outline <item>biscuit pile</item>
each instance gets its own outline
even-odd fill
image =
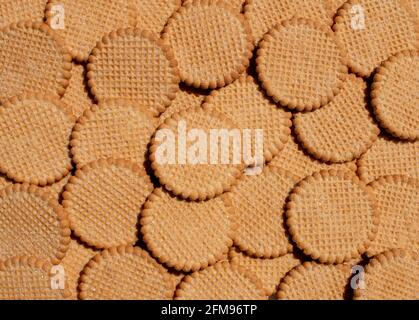
[[[0,299],[419,299],[419,23],[418,0],[128,0],[18,0],[0,0]],[[206,136],[214,129],[263,131],[262,167],[242,162],[210,162],[200,157],[196,163],[187,162],[185,153],[193,141],[182,142],[179,133],[184,125]],[[177,132],[172,141],[175,157],[168,163],[159,162],[163,145],[158,133],[162,130]]]

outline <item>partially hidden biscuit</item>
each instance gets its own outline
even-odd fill
[[[324,1],[300,0],[283,0],[279,1],[265,0],[246,0],[244,8],[244,14],[250,25],[255,43],[256,44],[263,38],[264,34],[281,21],[290,19],[296,16],[313,20],[326,26],[331,26],[333,22],[329,15],[323,2]]]
[[[355,300],[417,300],[419,289],[419,258],[413,253],[408,251],[397,249],[387,251],[376,256],[366,265],[364,278],[365,284],[364,289],[359,288],[355,290],[354,297]]]
[[[78,290],[79,280],[81,272],[89,261],[97,254],[97,252],[81,243],[76,240],[72,239],[65,257],[61,262],[60,265],[63,268],[64,274],[67,280],[67,289],[71,294],[70,299],[77,299],[78,295]]]
[[[90,245],[99,248],[108,248],[129,243],[134,244],[137,239],[137,224],[141,208],[147,197],[153,191],[153,186],[144,169],[129,161],[108,159],[93,162],[77,170],[74,177],[70,178],[63,194],[63,206],[69,217],[71,228],[80,239]]]
[[[176,11],[177,11],[183,2],[180,0],[133,0],[136,8],[137,18],[137,22],[136,27],[144,30],[148,30],[153,32],[157,34],[161,33],[170,16]]]
[[[14,184],[0,191],[0,224],[1,228],[0,237],[0,261],[14,256],[35,255],[42,259],[49,260],[56,265],[65,256],[70,240],[70,235],[69,222],[66,214],[58,205],[45,194],[40,191],[37,187],[26,185]]]
[[[248,65],[253,49],[250,29],[244,17],[222,1],[216,0],[194,0],[183,5],[169,20],[163,32],[162,39],[171,46],[179,66],[181,80],[190,86],[213,89],[227,85],[239,77],[239,74],[243,73]]]
[[[86,111],[79,119],[73,130],[71,144],[71,153],[78,168],[96,160],[110,158],[130,160],[142,166],[146,160],[147,146],[154,131],[157,125],[157,119],[150,113],[139,106],[131,102],[122,100],[107,100],[97,105],[93,105],[91,109]]]
[[[166,46],[161,39],[151,32],[135,28],[117,29],[105,35],[92,51],[88,61],[87,70],[88,84],[92,93],[98,102],[107,99],[125,99],[130,100],[146,108],[157,115],[164,111],[175,97],[179,87],[179,80],[177,62],[170,47]]]
[[[38,22],[42,22],[44,17],[45,7],[48,0],[21,0],[17,1],[11,0],[4,0],[0,2],[0,18],[1,16],[0,28],[2,28],[13,23],[18,22],[22,20],[29,20]]]
[[[266,300],[267,296],[264,291],[261,282],[251,273],[235,263],[225,262],[220,262],[215,265],[194,273],[183,278],[175,293],[175,300]]]
[[[291,236],[296,245],[308,256],[323,263],[342,263],[358,257],[365,252],[367,248],[374,239],[378,230],[379,216],[374,195],[369,187],[359,180],[355,174],[348,171],[342,171],[328,170],[313,174],[300,182],[293,190],[290,195],[286,213],[287,218],[286,222]]]
[[[328,28],[313,21],[301,18],[293,18],[293,19],[280,22],[265,35],[259,46],[256,60],[258,77],[267,93],[275,102],[280,103],[290,109],[300,111],[308,111],[320,108],[330,102],[340,89],[347,73],[346,61],[343,52],[332,31]]]
[[[205,97],[204,95],[189,91],[181,88],[181,90],[177,93],[176,97],[172,102],[170,106],[159,116],[159,125],[164,124],[165,120],[169,118],[174,114],[188,109],[194,107],[200,107]]]
[[[250,76],[243,76],[226,87],[214,91],[204,100],[203,109],[215,110],[234,120],[241,130],[252,130],[256,136],[256,130],[261,130],[263,137],[263,155],[266,162],[271,161],[273,157],[279,153],[283,148],[288,140],[290,134],[291,120],[290,122],[291,114],[278,106],[269,99],[260,88],[255,79]],[[256,145],[255,138],[252,138],[252,145]]]
[[[21,21],[7,26],[0,30],[0,47],[2,48],[0,58],[0,102],[12,97],[30,92],[50,92],[58,97],[63,95],[71,77],[71,56],[64,48],[62,42],[46,24],[38,23],[30,21]]]
[[[119,28],[135,26],[137,20],[136,11],[133,0],[118,0],[114,1],[102,0],[97,0],[93,1],[87,0],[49,0],[46,9],[46,18],[47,22],[64,41],[73,58],[80,62],[85,61],[96,44],[100,40],[103,35]]]
[[[419,120],[418,116],[419,112],[419,77],[418,73],[419,67],[419,51],[405,51],[392,56],[378,68],[374,78],[371,95],[374,112],[381,126],[394,136],[402,139],[411,140],[415,140],[419,138]]]
[[[66,281],[58,274],[59,270],[54,267],[47,261],[30,256],[14,257],[0,263],[0,300],[60,300],[69,298],[71,294],[66,287]]]
[[[149,256],[147,252],[137,247],[127,246],[120,246],[111,248],[103,251],[92,258],[83,270],[81,275],[79,288],[80,290],[79,298],[83,300],[120,300],[124,299],[135,300],[150,300],[155,299],[162,300],[171,299],[173,295],[173,288],[171,280],[165,269]]]
[[[159,127],[151,142],[150,151],[151,166],[160,182],[166,189],[185,199],[198,200],[210,199],[224,192],[229,191],[241,175],[245,165],[241,158],[241,150],[234,149],[229,135],[229,131],[238,128],[232,121],[216,111],[206,110],[199,107],[189,109],[175,114]],[[227,146],[223,143],[224,139],[230,141]],[[223,139],[225,131],[227,131],[227,138]]]
[[[62,101],[70,108],[74,117],[78,118],[87,110],[91,108],[92,104],[88,91],[87,86],[86,73],[83,65],[79,65],[73,64],[71,79],[69,84],[63,97],[62,96]]]
[[[69,147],[71,131],[75,121],[66,105],[52,96],[39,94],[26,94],[21,96],[14,97],[4,102],[0,109],[0,161],[0,171],[6,174],[11,179],[17,182],[23,182],[43,186],[59,180],[67,174],[72,167],[69,152]]]
[[[198,202],[181,200],[160,188],[154,190],[145,204],[141,216],[141,232],[149,250],[159,261],[169,267],[186,272],[199,270],[215,263],[225,255],[233,243],[232,238],[235,227],[236,215],[229,199],[223,196],[208,200]]]
[[[230,258],[232,262],[237,264],[254,274],[262,283],[266,295],[270,296],[277,292],[277,288],[282,278],[293,268],[300,264],[300,260],[290,253],[280,257],[270,259],[256,258],[248,256],[236,249],[230,251]]]
[[[386,1],[378,0],[349,0],[338,11],[333,28],[337,38],[344,49],[347,56],[349,65],[353,72],[361,76],[369,77],[376,67],[377,67],[390,56],[404,50],[414,50],[419,43],[417,32],[418,30],[418,22],[415,22],[407,7],[403,5],[402,1],[396,0],[390,0]]]
[[[237,216],[237,229],[234,234],[234,244],[249,255],[262,258],[268,258],[277,257],[292,251],[292,246],[288,239],[284,226],[284,207],[289,193],[298,181],[299,179],[281,169],[269,165],[264,167],[262,173],[258,175],[243,176],[229,194],[227,195],[231,200]]]
[[[270,164],[280,168],[292,175],[297,176],[300,180],[316,172],[329,169],[344,170],[348,170],[354,172],[358,169],[354,162],[350,162],[339,164],[335,164],[325,163],[315,159],[311,156],[299,145],[294,136],[290,136],[289,140],[282,151],[278,155],[274,157]]]
[[[344,300],[346,297],[346,289],[351,273],[351,268],[348,264],[330,265],[319,264],[315,262],[306,262],[291,270],[281,281],[277,295],[279,300]]]
[[[293,121],[294,129],[298,139],[306,150],[316,158],[324,162],[330,162],[334,163],[351,161],[360,157],[363,153],[369,149],[376,140],[380,131],[370,114],[367,105],[367,98],[366,94],[367,86],[363,80],[351,74],[345,81],[342,89],[334,99],[328,104],[320,109],[307,113],[300,113],[295,115]]]
[[[375,240],[372,242],[367,251],[368,256],[372,256],[391,249],[419,250],[419,203],[417,195],[419,191],[419,181],[405,176],[386,176],[378,179],[370,184],[377,200],[377,208],[380,215],[380,222]]]
[[[364,182],[369,183],[377,179],[382,176],[389,175],[405,175],[414,178],[419,178],[419,142],[406,142],[389,138],[383,135],[382,134],[373,145],[357,162],[359,176]]]

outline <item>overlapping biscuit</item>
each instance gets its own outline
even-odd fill
[[[42,22],[44,17],[45,7],[48,0],[22,0],[18,1],[10,0],[4,0],[0,2],[0,18],[1,16],[0,29],[10,24],[18,22],[24,20],[29,20],[38,22]]]
[[[168,21],[162,36],[164,41],[173,48],[174,55],[179,64],[180,78],[188,85],[205,89],[213,89],[227,85],[240,76],[245,70],[249,63],[253,48],[252,43],[251,32],[246,20],[225,2],[217,0],[194,0],[183,5]]]

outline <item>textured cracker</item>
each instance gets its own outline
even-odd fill
[[[256,45],[262,39],[264,34],[281,21],[290,19],[296,16],[311,19],[327,26],[332,25],[332,20],[329,16],[325,6],[322,1],[304,0],[246,0],[244,8],[244,13],[246,18],[249,22]]]
[[[203,130],[206,134],[206,140],[209,148],[210,129],[225,129],[229,130],[237,128],[233,122],[221,114],[215,111],[209,111],[198,107],[176,113],[158,128],[169,130],[175,135],[175,164],[167,163],[158,163],[164,161],[163,147],[159,148],[164,142],[167,146],[166,138],[162,138],[162,141],[155,136],[151,141],[150,152],[150,161],[155,174],[163,186],[168,190],[185,199],[198,200],[203,200],[212,198],[226,191],[230,190],[232,185],[236,183],[238,178],[242,173],[244,166],[243,161],[238,164],[234,164],[232,154],[233,148],[230,142],[230,160],[228,164],[222,164],[221,157],[221,144],[219,138],[217,143],[218,149],[218,159],[217,164],[211,164],[210,152],[205,152],[206,159],[195,159],[200,161],[205,160],[197,164],[192,164],[186,156],[184,165],[179,161],[178,154],[183,154],[179,149],[179,139],[178,130],[180,121],[184,121],[186,125],[186,131],[189,132],[193,129],[198,129]],[[195,144],[188,140],[186,143],[186,150]]]
[[[77,171],[66,186],[63,196],[63,206],[69,217],[71,228],[80,239],[92,246],[99,248],[108,248],[124,244],[134,244],[137,239],[137,226],[140,210],[147,197],[154,190],[150,179],[142,168],[128,161],[108,159],[90,163]]]
[[[344,300],[346,288],[348,282],[351,274],[351,270],[350,266],[345,264],[341,265],[324,265],[313,262],[305,262],[305,263],[291,270],[288,274],[281,282],[279,286],[278,297],[281,300]]]
[[[416,33],[419,29],[408,9],[398,0],[348,0],[341,8],[335,18],[335,23],[333,27],[337,38],[343,47],[349,60],[349,65],[353,72],[361,76],[370,76],[373,71],[377,67],[390,56],[398,52],[405,50],[413,50],[419,43],[418,35]],[[353,7],[358,5],[363,7],[365,18],[365,30],[352,29],[352,21],[356,21],[356,14],[352,13]]]
[[[365,289],[356,289],[354,297],[357,300],[417,300],[419,289],[419,265],[417,255],[403,250],[390,250],[374,257],[368,264],[365,269]]]
[[[389,175],[404,175],[415,178],[419,178],[419,142],[404,142],[399,140],[395,140],[382,135],[377,140],[373,146],[357,161],[358,170],[358,174],[364,182],[369,183],[382,176]]]
[[[301,18],[295,18],[283,21],[270,30],[264,37],[259,46],[256,60],[258,77],[267,93],[276,102],[298,111],[308,111],[320,108],[330,102],[339,91],[347,71],[346,60],[339,45],[330,29],[316,22]]]
[[[182,4],[181,0],[133,0],[137,11],[137,28],[145,30],[149,30],[157,34],[159,34],[163,29],[167,21],[172,14],[179,9],[180,5]]]
[[[174,54],[179,64],[181,80],[190,86],[215,89],[230,83],[243,73],[248,65],[253,49],[250,29],[245,18],[224,2],[217,0],[195,0],[185,4],[170,18],[163,32],[163,40],[173,48]]]
[[[44,17],[44,13],[47,0],[18,0],[20,1],[12,0],[2,0],[0,3],[0,15],[1,19],[0,24],[0,28],[6,27],[7,25],[18,22],[22,20],[29,20],[38,22],[42,22]]]
[[[309,113],[301,113],[295,115],[293,121],[294,129],[298,139],[306,150],[315,157],[324,162],[330,162],[334,163],[351,161],[360,157],[363,153],[369,149],[376,140],[380,131],[371,116],[367,107],[366,84],[362,79],[351,75],[345,81],[342,89],[334,99],[328,104],[322,108]]]
[[[15,184],[0,191],[0,224],[1,228],[0,235],[0,261],[14,256],[35,255],[42,259],[47,259],[56,264],[65,256],[70,240],[70,232],[68,218],[61,208],[48,196],[40,191],[37,187],[26,185]]]
[[[53,8],[60,5],[64,5],[64,29],[56,29],[55,31],[64,41],[73,58],[81,62],[87,60],[91,51],[102,36],[116,29],[125,27],[134,26],[136,23],[136,11],[133,0],[97,0],[93,1],[89,0],[49,0],[46,9],[46,13],[47,23],[53,27],[54,20],[54,15]]]
[[[96,252],[75,240],[72,239],[65,257],[60,264],[64,269],[65,274],[67,281],[68,289],[71,293],[71,299],[77,299],[78,295],[78,289],[80,274],[83,269],[90,259],[95,256]]]
[[[247,176],[243,176],[228,195],[234,206],[238,221],[237,222],[238,226],[234,236],[234,244],[249,255],[267,258],[277,257],[292,251],[292,247],[284,228],[284,209],[287,196],[294,186],[299,180],[281,169],[271,166],[265,166],[262,173],[258,175]]]
[[[300,260],[291,253],[277,258],[269,259],[256,258],[248,256],[236,249],[233,249],[230,253],[230,257],[232,262],[237,264],[254,274],[262,283],[265,293],[270,296],[277,292],[277,287],[284,276],[293,268],[300,264]]]
[[[33,257],[26,256],[22,257],[14,257],[6,261],[0,262],[0,300],[60,300],[70,297],[70,292],[66,288],[62,289],[51,289],[51,283],[54,277],[52,266],[49,262]]]
[[[297,142],[295,138],[291,136],[284,148],[271,162],[272,165],[280,168],[292,175],[296,175],[300,180],[321,170],[331,169],[342,170],[349,170],[354,172],[358,169],[354,162],[350,162],[342,164],[328,164],[319,161],[305,153],[301,146]]]
[[[255,79],[250,76],[243,76],[226,87],[212,92],[205,100],[203,107],[211,110],[215,110],[234,120],[240,129],[251,129],[253,137],[257,128],[263,130],[263,148],[265,161],[269,161],[282,150],[286,143],[290,134],[291,120],[290,122],[291,114],[283,109],[275,105],[264,93],[260,88]],[[255,143],[253,138],[252,145]]]
[[[79,167],[96,160],[110,158],[130,160],[142,166],[146,158],[147,146],[154,131],[157,124],[157,119],[153,118],[151,114],[131,102],[120,100],[108,100],[98,105],[93,105],[91,109],[86,111],[83,116],[79,118],[77,123],[74,128],[71,141],[73,160]]]
[[[199,270],[213,264],[225,254],[233,243],[232,238],[235,226],[236,216],[229,199],[222,196],[211,200],[196,202],[181,200],[161,189],[155,189],[148,199],[142,212],[141,225],[141,231],[143,238],[153,255],[162,263],[170,267],[186,272]]]
[[[87,88],[86,77],[85,71],[83,65],[77,65],[73,64],[71,79],[68,87],[62,99],[62,100],[72,111],[73,116],[77,118],[81,116],[85,111],[91,108],[92,104]]]
[[[17,182],[24,182],[43,186],[59,180],[71,170],[71,161],[69,155],[69,147],[71,131],[74,124],[74,120],[65,104],[53,97],[39,94],[29,94],[12,98],[4,102],[0,109],[0,171],[6,174],[11,179]]]
[[[386,176],[380,178],[372,183],[371,186],[377,200],[377,208],[380,215],[380,221],[376,238],[371,244],[367,251],[368,256],[372,256],[388,250],[397,248],[409,250],[419,250],[419,202],[418,198],[419,186],[419,181],[414,179],[403,176]]]
[[[391,57],[379,67],[375,75],[371,93],[373,110],[382,127],[394,136],[401,139],[414,140],[419,139],[419,71],[419,51],[405,51]]]
[[[379,213],[376,208],[375,197],[370,188],[360,181],[355,174],[348,171],[342,171],[328,170],[313,174],[300,182],[292,191],[287,204],[286,221],[291,236],[296,245],[308,256],[323,263],[341,263],[358,257],[363,254],[376,235],[379,222]]]
[[[200,107],[203,101],[205,96],[200,94],[196,94],[195,92],[191,92],[186,89],[181,89],[177,94],[175,99],[172,101],[171,106],[167,108],[165,112],[160,115],[159,120],[159,125],[163,124],[165,120],[171,117],[172,115],[181,111],[184,111],[190,108]]]
[[[236,264],[225,262],[220,262],[201,271],[195,272],[187,276],[183,279],[175,293],[175,299],[180,300],[264,300],[268,298],[264,291],[261,282],[255,276]]]
[[[127,246],[115,247],[103,251],[90,260],[86,267],[83,269],[79,287],[80,291],[79,298],[83,300],[153,300],[164,300],[172,298],[173,292],[173,284],[165,269],[149,256],[147,252],[137,247]]]
[[[0,101],[29,92],[46,92],[59,96],[63,95],[71,77],[71,57],[64,48],[62,42],[47,25],[30,21],[23,21],[9,25],[0,30],[0,46],[1,50],[0,55]]]
[[[148,109],[157,115],[164,111],[175,97],[178,90],[179,76],[176,62],[171,48],[165,45],[162,40],[153,33],[136,28],[127,28],[114,31],[104,36],[91,53],[87,67],[88,84],[97,101],[102,101],[106,99],[128,99]]]

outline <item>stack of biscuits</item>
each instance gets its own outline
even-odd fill
[[[0,299],[120,299],[265,300],[419,299],[419,1],[413,0],[79,0],[0,0]],[[222,139],[209,140],[214,130],[238,137],[238,152],[221,153]],[[260,159],[247,162],[260,149]],[[245,144],[251,149],[245,158]],[[262,132],[262,141],[254,136]]]

